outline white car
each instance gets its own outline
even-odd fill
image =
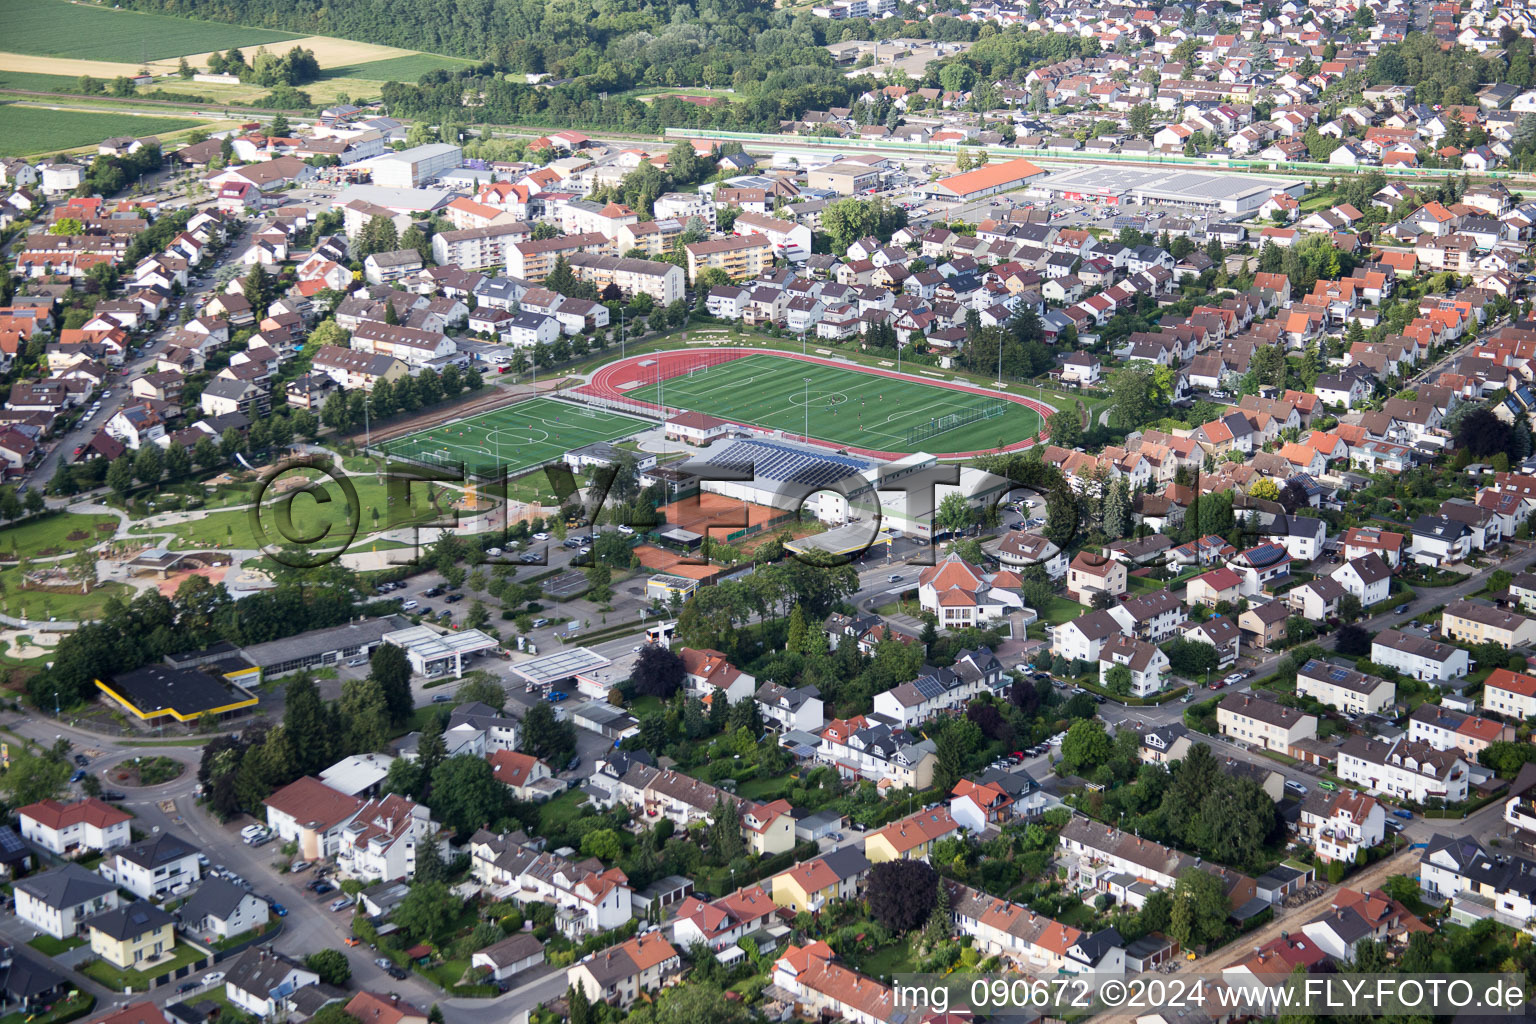
[[[1234,685],[1242,681],[1244,677],[1242,673],[1234,673],[1224,677],[1224,683],[1227,685]]]
[[[621,524],[617,528],[618,532],[625,535],[633,535],[635,531],[631,526]]]
[[[243,827],[240,834],[242,839],[247,842],[253,839],[267,834],[268,829],[264,826],[259,824],[252,824]]]
[[[540,532],[533,534],[533,539],[540,541],[547,541],[549,538],[549,534],[545,532]]]

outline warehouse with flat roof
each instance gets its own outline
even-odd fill
[[[1122,166],[1084,166],[1057,172],[1034,182],[1034,189],[1041,194],[1071,202],[1088,201],[1111,204],[1134,203],[1181,207],[1240,217],[1252,215],[1272,196],[1282,192],[1300,199],[1306,192],[1305,180],[1263,178],[1234,173],[1176,168],[1145,168]]]

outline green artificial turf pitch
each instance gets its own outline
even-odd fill
[[[516,404],[398,438],[378,446],[387,454],[443,465],[463,463],[469,471],[483,471],[492,467],[503,467],[511,475],[554,461],[570,450],[601,441],[613,441],[654,426],[635,417],[591,409],[548,398],[533,398]]]
[[[755,354],[691,371],[687,374],[627,392],[625,398],[694,411],[829,442],[879,452],[925,451],[941,454],[989,450],[1018,443],[1040,432],[1043,418],[1029,407],[1002,398],[838,367],[832,367],[765,354]]]

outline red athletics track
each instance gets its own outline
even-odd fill
[[[674,350],[637,355],[604,366],[594,373],[590,382],[574,390],[601,398],[619,400],[661,411],[654,403],[642,402],[626,395],[618,386],[628,382],[654,383],[658,375],[665,381],[701,366],[713,366],[751,355],[768,355],[974,394],[1024,405],[1045,419],[1057,409],[1039,401],[971,385],[933,380],[921,376],[855,364],[850,362],[775,350],[732,347],[710,348],[695,350]],[[837,445],[822,439],[801,437],[784,432],[782,436],[885,460],[897,459],[912,453],[904,452],[885,452]],[[961,459],[996,453],[997,448],[964,452],[935,453],[939,459]],[[1024,450],[1048,436],[1043,429],[1038,435],[1006,447],[1005,451]],[[742,426],[762,430],[759,425],[727,419]],[[650,361],[660,364],[641,368],[639,363]]]

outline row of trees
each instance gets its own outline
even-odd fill
[[[465,392],[477,393],[486,385],[478,368],[461,369],[455,365],[448,365],[440,372],[429,368],[414,376],[404,376],[393,382],[379,381],[370,394],[359,390],[334,392],[321,407],[319,422],[341,433],[351,433],[363,428],[366,422],[402,413],[409,413],[456,398]]]

